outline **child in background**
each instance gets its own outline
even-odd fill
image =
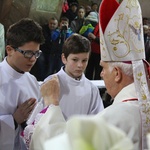
[[[82,27],[79,32],[79,34],[84,35],[82,36],[88,37],[88,34],[92,32],[93,32],[95,26],[97,25],[98,21],[98,17],[96,13],[97,12],[90,12],[89,14],[85,19],[84,25]]]
[[[48,75],[55,73],[53,72],[53,68],[55,61],[52,59],[56,58],[54,57],[56,44],[52,41],[51,36],[53,31],[57,29],[55,28],[58,28],[58,20],[54,17],[53,17],[49,19],[48,23],[42,26],[42,29],[44,37],[45,40],[43,44],[40,45],[40,48],[42,52],[41,56],[39,58],[36,63],[34,67],[32,68],[31,73],[32,74],[36,77],[38,81],[42,81],[48,76],[50,76]]]
[[[63,64],[61,58],[62,51],[62,47],[64,43],[64,42],[69,36],[73,34],[72,30],[68,27],[69,23],[69,22],[68,18],[64,17],[63,16],[60,20],[59,27],[56,29],[52,31],[51,36],[51,40],[53,44],[54,49],[53,50],[53,59],[52,57],[53,64],[51,64],[51,74],[52,74],[59,71]]]
[[[99,6],[97,3],[92,3],[91,6],[91,11],[93,11],[97,13],[98,16],[98,12]]]
[[[86,14],[85,12],[85,16],[86,18],[91,11],[91,6],[90,5],[86,5],[85,8]]]
[[[74,33],[79,33],[79,31],[83,25],[85,17],[85,8],[82,6],[81,5],[78,9],[77,15],[78,14],[76,18],[72,21],[70,27]]]
[[[69,20],[69,26],[70,24],[77,16],[78,3],[74,2],[71,2],[69,5],[69,9],[65,12],[67,13],[63,13],[63,16],[67,17]]]

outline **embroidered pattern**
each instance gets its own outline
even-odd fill
[[[145,54],[144,49],[143,36],[142,21],[141,14],[140,7],[137,1],[135,0],[127,0],[122,2],[118,9],[114,14],[114,15],[111,19],[103,35],[102,30],[101,33],[101,42],[100,40],[101,46],[101,51],[102,59],[106,61],[114,60],[115,61],[126,61],[131,60],[131,58],[137,59],[141,59],[144,58]],[[109,52],[106,50],[109,49]]]

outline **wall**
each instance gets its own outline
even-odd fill
[[[59,19],[61,12],[61,10],[62,4],[64,0],[0,0],[0,23],[2,23],[5,27],[5,29],[7,29],[9,25],[13,24],[15,22],[24,17],[29,17],[34,19],[40,23],[41,24],[42,24],[46,23],[49,18],[53,16]],[[147,17],[150,18],[150,10],[149,8],[150,4],[150,0],[139,0],[139,1],[141,5],[143,17]],[[85,6],[86,4],[90,4],[89,5],[93,2],[101,3],[101,0],[78,0],[80,4]],[[117,0],[120,1],[122,0]]]
[[[0,21],[5,27],[6,30],[9,26],[10,25],[24,17],[29,17],[35,20],[41,24],[42,24],[46,23],[49,18],[53,16],[54,17],[59,18],[61,13],[61,9],[63,1],[64,0],[0,0]]]

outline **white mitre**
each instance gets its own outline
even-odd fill
[[[142,20],[141,9],[139,3],[137,0],[123,0],[122,2],[112,16],[109,21],[109,22],[106,27],[105,26],[105,31],[102,31],[104,28],[103,20],[101,20],[100,21],[100,26],[102,25],[102,27],[100,27],[101,50],[101,60],[106,61],[125,61],[138,60],[145,59],[145,51],[144,47],[143,30]],[[100,19],[102,15],[102,19],[104,18],[103,15],[107,18],[107,16],[103,13],[105,3],[110,3],[107,5],[107,9],[109,12],[108,7],[108,5],[112,6],[111,5],[110,1],[112,1],[113,0],[109,0],[101,2],[104,3],[103,6],[101,5]]]

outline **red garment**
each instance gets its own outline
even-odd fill
[[[62,12],[65,13],[66,13],[66,12],[69,8],[69,6],[67,2],[64,2],[63,6],[62,7]]]
[[[110,1],[102,1],[100,10],[99,15],[100,13],[99,18],[101,22],[100,22],[103,33],[104,33],[105,29],[114,13],[117,9],[119,7],[119,3],[117,1],[113,0],[108,0]],[[112,5],[109,5],[110,4]]]
[[[95,40],[94,39],[91,43],[91,51],[94,53],[100,54],[100,42],[99,42]],[[93,33],[99,40],[100,35],[99,37],[99,24],[97,24],[94,29]]]

